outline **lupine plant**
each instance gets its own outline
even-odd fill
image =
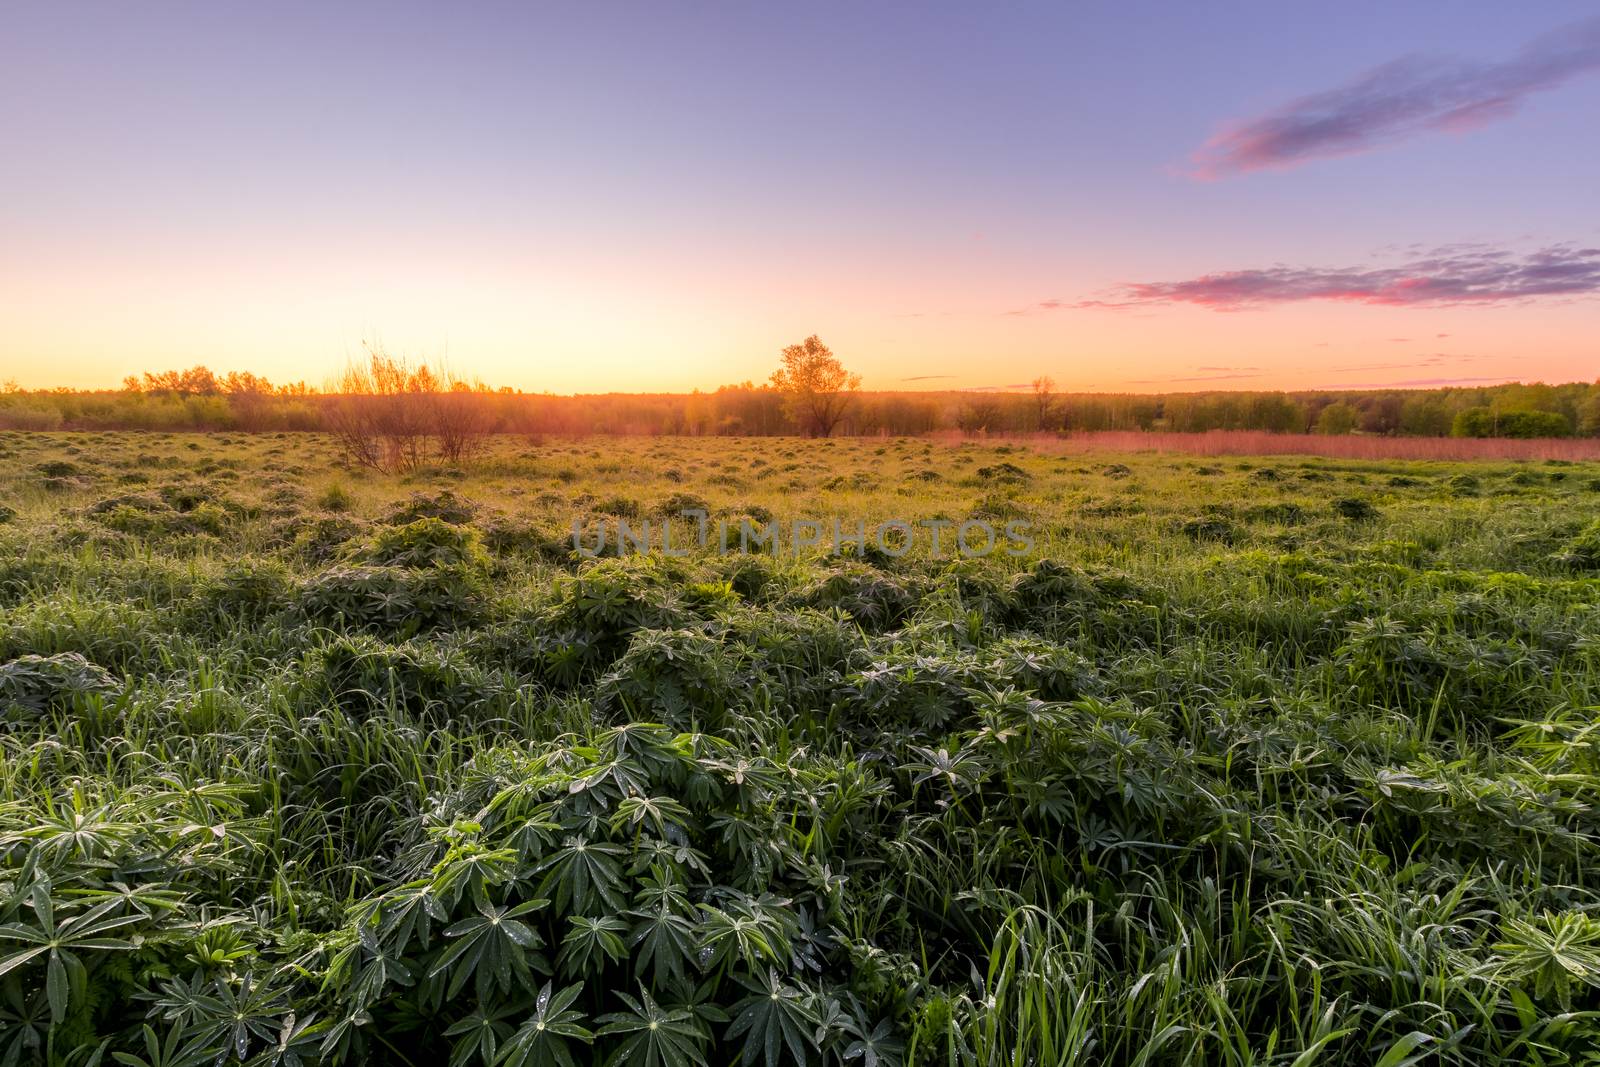
[[[0,930],[0,1066],[381,1064],[510,1067],[838,1067],[1219,1064],[1237,1065],[1584,1064],[1600,1045],[1600,576],[1595,569],[1596,473],[1582,467],[1134,455],[1053,457],[1010,446],[919,442],[663,441],[627,444],[497,441],[469,471],[419,469],[402,478],[340,468],[333,444],[316,436],[0,435]],[[1027,557],[936,558],[925,549],[584,557],[562,541],[574,516],[680,517],[688,507],[715,517],[1008,518],[1031,523],[1038,541]]]

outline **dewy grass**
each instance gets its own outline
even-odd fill
[[[1600,1043],[1600,790],[1599,464],[1042,451],[1003,442],[729,440],[501,441],[471,470],[391,476],[340,469],[333,443],[316,437],[4,434],[0,522],[0,1064],[560,1064],[1342,1065],[1582,1063]],[[583,559],[570,545],[572,521],[692,509],[734,521],[1026,520],[1036,543],[1026,556],[789,552]]]

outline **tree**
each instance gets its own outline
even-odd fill
[[[1036,425],[1038,430],[1045,431],[1051,429],[1054,421],[1054,380],[1045,374],[1033,380],[1032,387],[1036,410]]]
[[[124,388],[130,391],[141,391],[146,393],[175,395],[183,397],[197,395],[217,395],[221,390],[221,385],[213,372],[203,366],[197,366],[185,371],[171,370],[158,373],[145,372],[142,382],[132,376],[124,378]]]
[[[488,389],[481,381],[459,378],[446,368],[437,373],[425,363],[413,367],[406,359],[390,356],[379,347],[367,346],[367,360],[350,362],[334,384],[333,394],[326,409],[328,425],[338,440],[348,462],[387,472],[413,469],[433,455],[448,463],[464,463],[478,455],[494,425]]]
[[[1578,406],[1578,421],[1577,432],[1586,436],[1592,436],[1600,434],[1600,383],[1589,390],[1588,395]]]
[[[489,389],[482,381],[459,378],[447,369],[444,373],[443,390],[430,393],[430,413],[439,456],[448,463],[458,464],[470,461],[482,451],[492,427],[492,412],[488,401]]]
[[[1573,427],[1566,417],[1556,412],[1540,411],[1500,411],[1489,405],[1465,409],[1457,415],[1452,426],[1451,435],[1455,437],[1497,437],[1526,439],[1570,436]]]
[[[424,458],[429,419],[421,399],[437,386],[426,366],[413,370],[405,359],[390,356],[380,348],[367,346],[367,362],[350,361],[334,385],[335,398],[329,408],[330,425],[349,462],[387,472],[415,468]]]
[[[957,426],[963,433],[971,435],[1001,430],[1002,410],[999,400],[994,396],[983,394],[969,394],[964,396],[956,415]]]
[[[1356,429],[1360,421],[1360,413],[1350,404],[1340,401],[1323,408],[1316,421],[1316,432],[1325,435],[1347,435]]]
[[[782,365],[771,377],[772,385],[784,394],[790,416],[809,436],[829,437],[843,417],[860,386],[860,376],[846,371],[831,350],[813,334],[802,343],[786,347],[782,352]]]
[[[1498,429],[1497,420],[1491,408],[1487,406],[1475,406],[1459,412],[1454,418],[1451,429],[1451,437],[1473,437],[1480,438],[1496,436]]]
[[[219,380],[220,388],[236,416],[239,427],[246,430],[260,430],[262,426],[267,406],[273,394],[273,387],[268,380],[248,372],[230,372]]]

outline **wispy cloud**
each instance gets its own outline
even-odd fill
[[[1422,378],[1383,382],[1343,383],[1318,385],[1310,388],[1317,390],[1380,389],[1389,388],[1430,388],[1456,386],[1473,386],[1503,383],[1518,380],[1512,377],[1502,376],[1486,376],[1488,377]]]
[[[1128,384],[1163,384],[1231,380],[1255,378],[1260,377],[1260,373],[1220,373],[1190,376],[1177,376],[1142,379],[1130,379]]]
[[[1558,245],[1524,255],[1485,247],[1445,249],[1425,258],[1389,268],[1318,268],[1283,266],[1215,273],[1177,281],[1135,282],[1117,288],[1109,298],[1084,300],[1072,305],[1050,300],[1035,306],[1040,310],[1062,307],[1117,309],[1169,304],[1193,304],[1224,312],[1285,303],[1322,300],[1402,307],[1503,303],[1538,297],[1591,295],[1600,292],[1600,249]]]
[[[1333,366],[1325,369],[1338,372],[1425,368],[1466,363],[1477,361],[1485,357],[1474,355],[1437,353],[1418,359],[1396,362],[1381,362]]]
[[[1511,115],[1527,95],[1554,88],[1578,76],[1600,70],[1600,18],[1591,18],[1536,38],[1510,59],[1497,62],[1419,57],[1402,58],[1379,67],[1342,86],[1300,98],[1262,116],[1228,123],[1192,156],[1192,175],[1206,179],[1265,169],[1283,169],[1321,158],[1359,153],[1424,132],[1468,130]]]
[[[940,379],[947,379],[956,377],[955,375],[947,374],[935,374],[931,375],[920,375],[901,378],[900,380],[908,382],[913,381],[920,381]]]

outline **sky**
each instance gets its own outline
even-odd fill
[[[1600,8],[1589,1],[1317,4],[1231,3],[588,4],[10,4],[0,8],[0,377],[27,386],[111,387],[129,373],[199,364],[322,385],[367,344],[528,392],[682,391],[768,377],[783,346],[817,333],[870,389],[1009,388],[1049,374],[1063,390],[1301,389],[1600,378]]]

